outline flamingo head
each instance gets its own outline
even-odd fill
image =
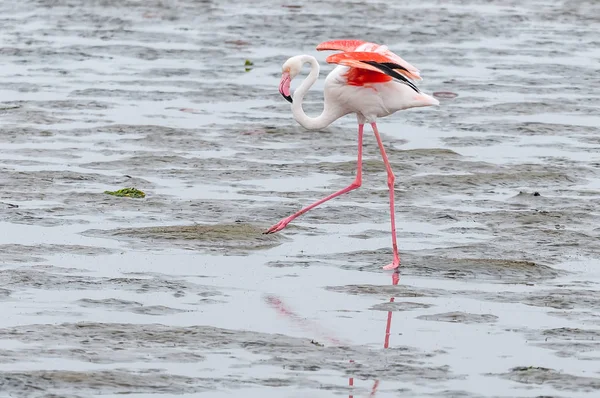
[[[282,75],[279,87],[279,91],[284,98],[289,102],[292,103],[293,101],[290,91],[290,86],[291,82],[300,72],[303,64],[302,60],[302,56],[295,56],[290,58],[283,64],[282,69]]]

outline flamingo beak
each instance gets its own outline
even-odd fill
[[[293,100],[290,94],[290,90],[291,78],[289,73],[285,71],[282,75],[279,87],[279,91],[280,93],[288,102],[292,103],[294,101]]]

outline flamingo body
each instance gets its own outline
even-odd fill
[[[338,66],[326,77],[324,90],[325,102],[330,102],[337,105],[344,114],[356,113],[359,123],[363,124],[374,122],[379,118],[388,116],[398,111],[410,108],[434,105],[439,104],[437,100],[425,94],[416,92],[405,84],[399,82],[382,73],[371,71],[361,71],[355,68],[344,66]]]

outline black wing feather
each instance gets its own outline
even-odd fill
[[[373,61],[360,61],[367,64],[368,64],[377,68],[387,75],[388,75],[396,79],[412,88],[412,89],[418,93],[420,93],[420,91],[416,85],[411,81],[403,75],[393,69],[399,69],[408,71],[407,69],[400,65],[395,63],[388,62],[384,63],[380,63]]]

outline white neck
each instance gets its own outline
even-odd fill
[[[307,116],[303,110],[302,103],[305,95],[319,77],[320,67],[317,60],[313,57],[308,55],[303,55],[301,58],[302,64],[309,63],[311,64],[311,70],[308,76],[295,91],[293,94],[292,111],[294,117],[297,122],[305,128],[311,130],[316,130],[325,128],[338,118],[342,116],[341,112],[335,110],[336,107],[326,101],[325,100],[323,112],[318,117],[314,118]]]

